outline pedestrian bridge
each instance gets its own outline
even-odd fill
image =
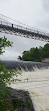
[[[12,19],[0,14],[0,32],[4,32],[8,34],[15,34],[17,36],[27,37],[28,38],[42,40],[43,41],[44,40],[48,42],[49,42],[49,34],[45,32],[35,29],[24,24],[19,22],[16,23],[16,21]]]

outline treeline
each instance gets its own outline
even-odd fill
[[[35,47],[37,48],[32,48],[28,51],[24,51],[21,58],[21,56],[18,57],[18,59],[25,61],[33,61],[40,62],[45,58],[49,58],[49,46],[48,42],[45,46],[44,44],[44,47],[42,47],[40,46],[39,48]]]

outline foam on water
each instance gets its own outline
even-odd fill
[[[35,109],[35,111],[49,111],[49,69],[35,69],[35,71],[29,71],[25,72],[23,69],[22,74],[23,75],[20,75],[16,78],[22,80],[20,81],[19,81],[13,84],[11,84],[11,87],[17,89],[21,89],[26,90],[30,92],[30,95],[34,105]]]

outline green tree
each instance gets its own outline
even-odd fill
[[[26,61],[24,60],[29,61],[30,61],[30,52],[29,51],[25,51],[24,53],[23,51],[22,60]]]
[[[19,58],[17,59],[22,60],[22,57],[20,56],[17,57]]]
[[[44,47],[42,47],[40,46],[39,48],[35,47],[37,48],[32,48],[28,51],[24,51],[21,58],[23,61],[32,61],[41,62],[43,58],[49,58],[49,45],[48,42],[45,46],[44,44]]]
[[[34,61],[34,48],[31,48],[30,51],[30,60],[33,61]]]
[[[49,58],[49,44],[47,42],[46,46],[45,44],[42,50],[42,58]]]
[[[7,37],[6,39],[4,35],[4,38],[0,38],[0,55],[5,52],[2,50],[6,47],[12,46],[12,41],[11,43],[8,39],[7,41]]]
[[[28,51],[24,51],[22,56],[22,60],[27,61],[37,61],[37,62],[41,61],[41,57],[40,50],[36,47],[37,48],[32,48]]]
[[[40,53],[38,48],[36,47],[34,50],[33,57],[35,62],[36,61],[38,62],[41,61],[40,58]]]
[[[6,110],[10,111],[13,111],[10,105],[10,103],[7,104],[8,98],[7,100],[8,96],[8,92],[6,86],[7,88],[7,83],[12,83],[10,82],[14,81],[13,76],[16,74],[18,73],[14,73],[17,71],[13,70],[10,70],[9,68],[9,70],[5,68],[5,65],[4,67],[1,61],[0,62],[0,111],[8,111]],[[4,54],[4,48],[7,47],[12,46],[12,43],[11,42],[6,39],[8,38],[3,37],[5,38],[0,38],[0,56],[3,52]],[[16,76],[17,76],[18,75],[16,75]],[[10,110],[9,109],[10,107]]]

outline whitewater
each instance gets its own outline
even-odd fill
[[[21,75],[18,75],[17,79],[20,79],[22,81],[18,81],[12,84],[11,85],[12,88],[17,89],[25,90],[29,92],[30,94],[30,96],[32,100],[34,107],[35,111],[49,111],[49,68],[45,69],[44,68],[40,69],[36,68],[36,69],[33,70],[35,71],[26,71],[22,70]]]

